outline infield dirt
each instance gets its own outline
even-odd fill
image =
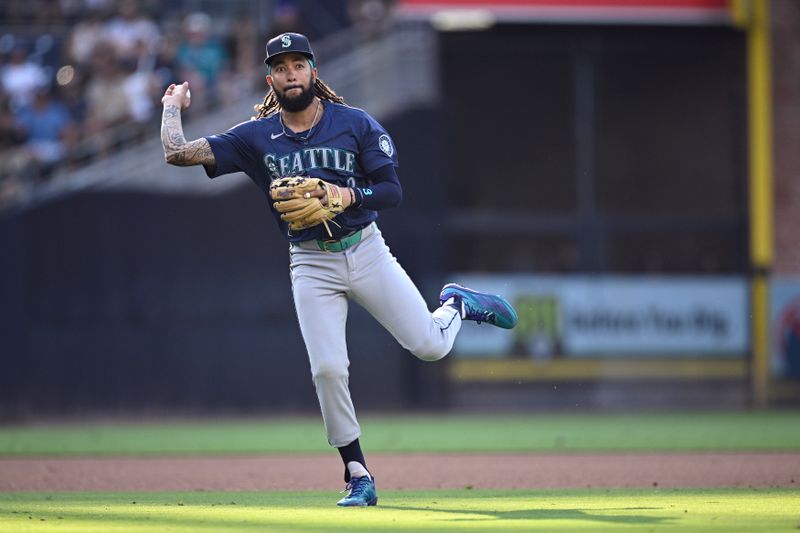
[[[381,489],[534,488],[548,489],[567,488],[637,488],[800,487],[800,453],[736,453],[538,454],[370,454],[368,461]],[[48,491],[192,491],[337,490],[343,487],[341,464],[337,454],[309,455],[108,457],[50,457],[0,458],[0,492]]]

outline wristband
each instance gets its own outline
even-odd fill
[[[355,187],[351,189],[355,192],[356,199],[353,205],[356,207],[361,207],[363,203],[364,199],[364,195],[362,190],[359,188]]]

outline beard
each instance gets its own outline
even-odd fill
[[[273,88],[275,92],[276,97],[281,108],[289,112],[298,112],[307,108],[313,101],[315,96],[313,88],[314,82],[313,77],[308,87],[302,87],[301,93],[295,96],[287,96],[285,93]]]

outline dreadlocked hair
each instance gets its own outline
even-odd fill
[[[256,119],[264,118],[280,111],[280,105],[273,89],[268,92],[265,97],[263,103],[253,106],[257,112]],[[341,104],[346,104],[344,98],[336,94],[334,90],[317,77],[314,82],[313,89],[315,96],[321,99]]]

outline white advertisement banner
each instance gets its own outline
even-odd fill
[[[510,331],[466,323],[455,344],[454,353],[460,356],[596,357],[617,356],[745,356],[749,343],[748,294],[746,279],[736,277],[592,277],[508,275],[500,276],[457,275],[452,278],[467,286],[505,296],[516,307],[520,319],[517,327]]]

